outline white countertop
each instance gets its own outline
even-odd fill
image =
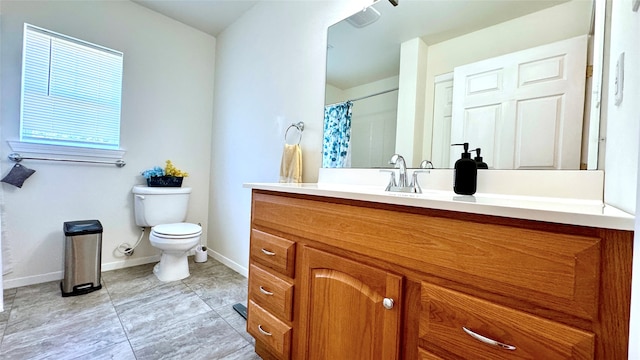
[[[598,200],[592,200],[479,193],[471,196],[456,195],[453,191],[431,190],[423,190],[422,194],[387,192],[380,186],[325,183],[307,183],[299,184],[277,183],[246,183],[243,187],[261,190],[357,200],[468,213],[541,221],[564,224],[634,231],[635,217],[614,207],[605,204]]]

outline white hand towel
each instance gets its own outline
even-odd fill
[[[293,145],[285,144],[282,157],[279,183],[302,183],[302,152],[299,144]]]

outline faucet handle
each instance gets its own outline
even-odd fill
[[[433,163],[429,160],[422,160],[422,162],[420,164],[420,168],[425,169],[433,169],[434,167]]]
[[[415,193],[422,193],[421,187],[420,186],[418,182],[418,174],[423,173],[430,173],[430,170],[414,170],[412,174],[412,178],[410,186],[413,187]]]
[[[390,177],[389,182],[386,188],[385,187],[385,191],[389,191],[392,187],[396,187],[397,185],[395,175],[395,171],[393,170],[389,170],[381,169],[380,172],[388,172],[390,173]]]

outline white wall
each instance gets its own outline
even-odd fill
[[[631,0],[612,1],[609,72],[607,101],[608,105],[606,110],[607,126],[605,162],[606,166],[605,179],[605,202],[631,213],[636,213],[636,188],[638,169],[638,162],[637,151],[640,145],[640,77],[640,70],[638,66],[640,62],[640,45],[638,41],[640,33],[640,13],[632,11]],[[624,79],[623,100],[620,105],[615,105],[614,84],[617,56],[624,51]]]
[[[277,182],[286,127],[293,122],[304,121],[305,129],[301,145],[303,153],[303,182],[316,182],[321,161],[326,49],[326,33],[328,26],[361,9],[363,5],[372,1],[260,1],[238,20],[217,37],[217,48],[213,139],[211,151],[210,229],[209,244],[216,257],[241,273],[246,273],[249,253],[250,191],[241,187],[244,182]]]
[[[329,84],[326,84],[325,97],[325,104],[332,104],[348,100],[346,96],[343,94],[343,90]]]
[[[3,183],[6,216],[3,240],[11,244],[14,271],[3,279],[6,288],[62,278],[64,235],[62,231],[63,221],[98,219],[103,223],[103,269],[122,267],[154,260],[159,253],[149,245],[147,237],[131,258],[117,257],[113,250],[123,241],[133,244],[140,233],[133,220],[132,185],[145,182],[139,173],[145,169],[171,159],[177,167],[190,172],[183,185],[194,188],[189,209],[188,221],[202,223],[207,237],[213,87],[216,39],[210,36],[128,1],[5,1],[1,1],[1,67],[2,73],[0,166],[4,177],[13,164],[6,159],[10,150],[6,141],[19,139],[20,82],[23,22],[29,23],[124,52],[121,135],[121,147],[127,150],[125,167],[90,165],[24,160],[23,164],[37,171],[20,189]]]
[[[427,157],[422,156],[423,146],[431,147],[431,130],[428,136],[424,135],[425,121],[426,77],[428,65],[428,47],[421,38],[413,38],[402,43],[400,47],[398,114],[396,134],[396,153],[404,155],[408,167],[418,167],[423,159],[431,159],[431,155]]]

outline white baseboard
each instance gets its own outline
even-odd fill
[[[121,260],[108,263],[101,265],[101,271],[103,272],[108,271],[130,267],[140,265],[156,262],[160,261],[160,255],[155,255],[153,256]]]
[[[244,267],[232,260],[222,255],[221,254],[210,249],[208,249],[207,252],[209,256],[220,262],[226,266],[237,272],[244,277],[248,277],[248,268]]]
[[[63,271],[58,271],[49,273],[30,276],[7,280],[3,280],[3,288],[8,289],[54,281],[62,280],[64,276]],[[160,261],[160,255],[157,255],[148,257],[122,260],[104,264],[101,265],[101,272],[125,268]]]
[[[63,271],[58,271],[45,274],[30,276],[3,281],[3,288],[8,289],[54,281],[58,281],[63,279]],[[157,262],[161,259],[159,254],[154,256],[123,260],[107,263],[101,265],[101,272],[109,271],[150,263]],[[248,269],[242,266],[230,259],[210,249],[207,250],[208,255],[228,267],[245,277],[248,277]]]
[[[37,284],[53,281],[59,280],[63,280],[63,273],[64,272],[60,271],[30,276],[13,279],[3,281],[3,288],[8,289]]]

